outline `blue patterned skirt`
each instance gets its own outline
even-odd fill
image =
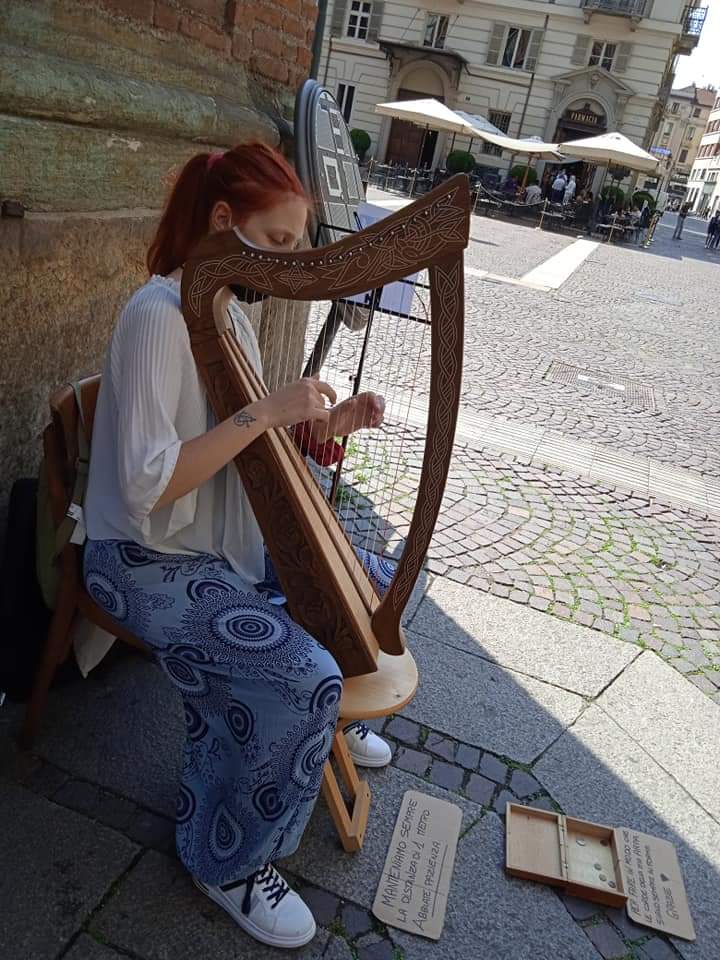
[[[342,684],[341,672],[331,654],[290,618],[284,607],[280,588],[269,561],[266,581],[251,592],[223,559],[210,555],[161,554],[129,541],[87,541],[84,553],[84,578],[89,593],[103,609],[151,648],[158,663],[183,698],[187,737],[176,813],[177,852],[186,868],[206,884],[216,885],[244,878],[274,859],[288,856],[296,850],[317,798],[336,727]],[[385,590],[394,572],[392,564],[364,554],[362,558],[380,592]]]

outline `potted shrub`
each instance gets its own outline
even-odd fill
[[[642,209],[644,203],[647,202],[651,212],[655,211],[656,203],[655,198],[647,191],[638,191],[633,194],[632,201],[639,209]]]
[[[446,169],[451,173],[469,173],[474,169],[475,163],[473,156],[470,152],[462,150],[454,150],[448,154],[446,162]]]
[[[369,134],[365,130],[356,128],[350,131],[350,136],[352,144],[361,163],[364,161],[365,155],[371,144],[371,139]]]
[[[537,183],[538,177],[534,168],[522,164],[518,164],[513,166],[510,172],[510,176],[515,178],[518,184],[522,184],[527,169],[527,177],[526,186]]]

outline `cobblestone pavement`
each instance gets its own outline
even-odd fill
[[[508,801],[563,813],[563,810],[533,776],[532,767],[466,744],[398,715],[373,721],[372,726],[387,739],[393,749],[392,765],[447,791],[449,801],[454,795],[468,798],[482,808],[482,814],[493,811],[504,818]],[[113,791],[72,775],[51,762],[32,755],[15,753],[3,767],[2,779],[27,789],[37,796],[84,817],[88,832],[97,824],[111,828],[140,848],[133,858],[134,868],[154,852],[177,862],[174,821]],[[284,877],[298,890],[312,910],[319,928],[330,936],[321,955],[328,960],[406,960],[406,953],[393,941],[393,933],[363,906],[284,870]],[[670,940],[632,922],[625,912],[558,894],[571,916],[583,930],[604,960],[672,960],[679,957]],[[62,951],[62,956],[88,958],[120,958],[102,923],[102,913],[116,894],[113,887],[93,908]],[[183,871],[178,862],[178,881]],[[208,916],[217,915],[214,906]],[[121,956],[137,956],[124,951]]]
[[[720,372],[715,361],[720,347],[720,333],[703,301],[710,289],[720,290],[720,259],[704,253],[701,236],[690,234],[681,244],[699,257],[679,259],[678,248],[661,233],[652,253],[602,244],[556,294],[469,279],[464,408],[546,426],[566,435],[720,476]],[[473,443],[458,442],[445,501],[427,564],[431,571],[658,652],[704,692],[720,703],[720,524],[695,511],[577,478],[573,474],[529,464],[485,448],[481,436]],[[416,487],[422,444],[418,432],[388,427],[377,441],[366,434],[352,443],[346,478],[366,496],[361,503],[353,493],[344,508],[354,517],[359,540],[366,538],[376,512],[394,524],[390,547],[406,532]],[[429,327],[381,316],[371,332],[363,384],[391,396],[413,389],[426,398]],[[654,388],[657,410],[630,405],[611,392],[550,382],[543,378],[552,359],[629,377]],[[498,239],[492,267],[500,271],[512,267],[509,236],[526,255],[515,275],[558,249],[566,240],[518,226],[475,218],[472,233]],[[343,387],[354,367],[360,337],[343,329],[325,368],[329,379]],[[483,246],[470,245],[469,262],[485,266]],[[391,424],[404,421],[401,401],[388,412]]]

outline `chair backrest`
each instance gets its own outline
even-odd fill
[[[54,523],[58,527],[66,513],[75,483],[78,454],[78,429],[80,418],[75,392],[70,384],[65,384],[53,393],[50,398],[51,421],[43,435],[49,494]],[[91,441],[95,411],[101,376],[97,375],[79,381],[79,390],[88,445]]]

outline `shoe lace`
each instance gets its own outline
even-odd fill
[[[267,898],[271,903],[271,910],[275,908],[289,892],[290,888],[271,864],[267,865],[248,878],[242,909],[243,914],[249,914],[251,903],[251,895],[254,884],[259,884]]]
[[[365,740],[370,732],[369,726],[364,721],[356,721],[356,722],[345,728],[345,732],[355,732],[361,740]]]

